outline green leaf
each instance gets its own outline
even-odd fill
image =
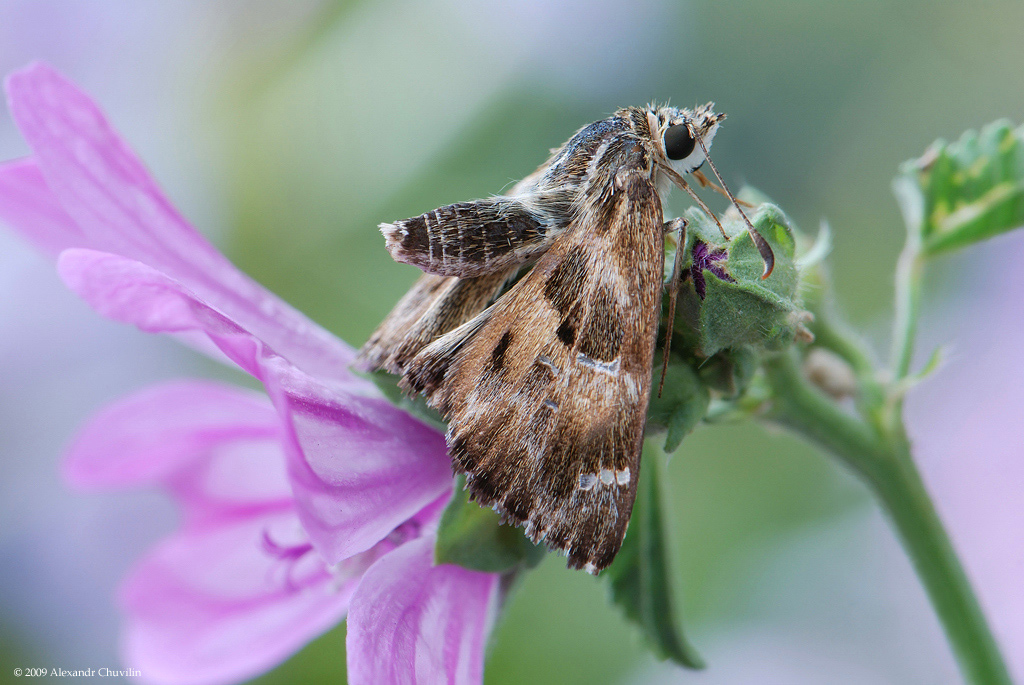
[[[398,385],[399,377],[381,370],[370,372],[353,371],[358,375],[369,380],[375,384],[392,404],[443,432],[447,431],[447,424],[436,410],[428,406],[424,397],[420,395],[411,398]]]
[[[625,540],[615,560],[603,574],[609,578],[612,600],[622,608],[627,618],[638,626],[649,645],[656,655],[690,668],[703,668],[703,660],[687,642],[680,627],[679,612],[673,584],[674,572],[672,567],[669,543],[672,538],[668,530],[661,488],[664,456],[656,449],[648,449],[646,443],[637,488],[637,495]]]
[[[736,398],[746,390],[759,366],[760,360],[757,354],[749,347],[738,347],[721,351],[700,364],[698,371],[701,382],[708,388],[728,398]]]
[[[712,275],[706,277],[707,293],[700,317],[701,349],[704,354],[711,355],[723,349],[747,345],[775,350],[794,340],[794,323],[788,315],[797,309],[791,303],[774,298],[769,292],[751,292],[751,288],[720,280]]]
[[[435,563],[448,563],[479,571],[499,573],[506,572],[522,565],[528,567],[536,566],[544,556],[546,550],[543,546],[534,544],[525,537],[522,530],[512,526],[501,524],[499,514],[488,508],[484,508],[468,499],[468,493],[465,489],[465,476],[461,475],[456,478],[456,487],[440,521],[435,548]]]
[[[718,247],[724,246],[726,242],[716,225],[703,211],[695,207],[691,207],[684,212],[684,218],[688,221],[686,248],[691,249],[694,239],[698,239],[708,244]],[[730,230],[732,221],[723,223],[730,235],[738,234],[742,230]]]
[[[890,402],[902,399],[909,391],[932,375],[944,365],[948,357],[948,349],[945,345],[935,348],[923,368],[915,374],[905,376],[892,386],[889,395]]]
[[[922,158],[904,163],[893,186],[910,227],[919,231],[924,254],[929,256],[961,248],[1019,227],[1024,223],[1024,127],[1013,129],[1008,121],[996,121],[980,131],[966,131],[957,142],[936,141]]]
[[[657,392],[662,367],[660,359],[656,359],[653,368],[653,390],[647,416],[648,423],[667,428],[667,435],[664,449],[668,453],[675,452],[682,440],[703,418],[707,410],[710,399],[709,393],[692,367],[686,363],[671,361],[665,379],[664,388],[660,398]]]

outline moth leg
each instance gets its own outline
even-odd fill
[[[499,272],[535,259],[547,250],[558,231],[541,216],[529,209],[517,197],[495,197],[444,206],[416,217],[380,225],[389,252],[396,261],[413,265],[431,274],[469,278]]]
[[[675,311],[678,294],[682,260],[682,253],[684,252],[686,235],[687,221],[681,217],[663,223],[663,229],[666,234],[673,230],[677,230],[677,244],[672,274],[669,283],[669,309],[666,327],[665,342],[663,348],[663,365],[657,396],[661,397],[668,368],[671,341],[674,324]]]
[[[720,187],[715,184],[706,177],[700,169],[695,169],[690,172],[691,176],[696,179],[702,188],[713,186],[720,189]]]
[[[690,175],[696,179],[702,188],[711,187],[714,191],[727,198],[734,199],[736,203],[748,208],[754,208],[756,205],[738,198],[730,198],[730,196],[724,188],[707,178],[698,168],[690,172]]]

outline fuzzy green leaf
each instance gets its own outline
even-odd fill
[[[543,558],[545,551],[544,546],[532,544],[525,536],[522,530],[512,526],[501,524],[499,515],[492,510],[469,500],[465,485],[465,477],[460,475],[456,480],[456,487],[440,521],[435,548],[435,562],[448,563],[479,571],[499,573],[509,571],[519,566],[533,567]]]
[[[671,534],[668,530],[661,487],[664,456],[656,449],[647,449],[646,445],[637,490],[637,495],[625,540],[614,562],[603,574],[609,578],[612,600],[623,609],[627,618],[638,626],[653,651],[660,657],[691,668],[702,668],[704,664],[701,658],[686,640],[680,627],[679,610],[673,584],[675,572],[672,566],[670,547]]]
[[[648,423],[666,428],[667,434],[664,450],[668,453],[676,452],[682,440],[703,418],[707,410],[710,399],[709,392],[691,366],[680,362],[671,362],[666,375],[663,392],[659,397],[657,389],[660,382],[661,370],[661,360],[656,360],[654,364],[653,389],[647,415]]]
[[[746,390],[759,366],[760,360],[757,354],[749,347],[738,347],[721,351],[700,364],[698,371],[701,382],[708,388],[717,392],[727,398],[736,398]]]
[[[936,141],[922,158],[905,163],[894,185],[898,200],[911,227],[919,229],[923,253],[929,256],[958,249],[1024,225],[1024,127],[1015,129],[1006,121],[997,121],[978,131],[966,131],[957,142]]]

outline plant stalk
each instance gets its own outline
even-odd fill
[[[919,242],[911,234],[898,260],[896,269],[895,298],[896,305],[895,314],[893,361],[894,381],[898,381],[909,375],[912,361],[921,301],[921,279],[923,268]]]
[[[788,427],[837,456],[864,478],[885,509],[918,573],[947,635],[966,681],[974,685],[1012,685],[1008,670],[967,577],[913,462],[901,417],[887,434],[881,434],[842,409],[804,380],[794,354],[784,354],[766,362],[764,366],[776,395],[767,418]]]
[[[895,304],[892,359],[893,383],[898,382],[909,374],[920,311],[922,274],[924,266],[923,249],[924,200],[917,185],[905,176],[901,175],[894,180],[893,187],[907,230],[907,237],[896,266],[895,287]]]

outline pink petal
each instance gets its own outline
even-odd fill
[[[83,247],[89,245],[89,240],[64,210],[50,190],[35,160],[28,158],[0,165],[0,220],[21,233],[21,235],[53,259],[62,251],[70,247]]]
[[[269,670],[344,618],[358,576],[377,556],[391,548],[386,542],[380,550],[350,561],[332,574],[315,553],[296,543],[293,554],[282,539],[300,526],[290,510],[186,529],[160,544],[137,566],[121,588],[121,602],[127,618],[122,650],[127,665],[141,671],[145,682],[195,685],[239,682]]]
[[[185,506],[190,518],[266,506],[270,503],[292,502],[281,445],[281,422],[270,403],[258,394],[211,382],[177,381],[146,389],[102,410],[79,434],[70,449],[63,466],[66,479],[80,487],[123,487],[160,484],[171,489]]]
[[[145,681],[163,683],[228,683],[245,679],[271,668],[344,618],[355,583],[368,566],[403,539],[435,523],[440,510],[436,503],[369,551],[346,560],[330,571],[313,549],[297,517],[285,470],[280,420],[265,397],[214,383],[183,381],[150,388],[113,405],[97,416],[82,432],[72,448],[66,470],[77,481],[90,485],[120,486],[158,483],[169,488],[186,510],[185,527],[152,550],[125,581],[120,595],[127,615],[124,652],[128,665],[141,671]]]
[[[362,396],[321,384],[287,362],[247,332],[186,290],[181,284],[143,264],[114,255],[75,248],[62,253],[57,268],[69,287],[104,315],[153,332],[203,331],[232,361],[263,381],[285,425],[284,443],[294,495],[301,519],[322,556],[332,563],[368,549],[424,507],[451,489],[451,472],[442,435],[377,396]],[[346,389],[359,391],[365,383],[345,385]]]
[[[267,375],[265,383],[273,401],[287,424],[285,446],[297,505],[303,525],[329,564],[367,549],[425,507],[450,492],[452,477],[444,440],[441,434],[382,400],[354,397],[341,398],[297,371],[284,369]]]
[[[280,433],[280,422],[271,405],[261,395],[219,383],[187,380],[167,383],[151,387],[124,398],[100,411],[79,433],[68,451],[64,466],[67,477],[76,485],[84,487],[126,487],[161,483],[166,475],[193,461],[210,447],[232,439],[276,438]]]
[[[244,370],[258,377],[259,369],[254,357],[254,346],[262,344],[234,322],[199,299],[180,283],[145,264],[113,254],[85,249],[68,249],[58,257],[58,271],[65,284],[101,314],[116,321],[133,324],[145,332],[178,334],[204,332],[227,356]]]
[[[348,367],[354,359],[353,350],[236,269],[172,207],[136,156],[112,128],[93,100],[50,67],[37,63],[9,76],[6,83],[11,113],[33,151],[47,186],[88,242],[71,239],[63,248],[83,245],[138,260],[182,283],[192,292],[260,338],[299,367],[322,378],[351,379]],[[30,235],[51,252],[61,246],[52,225],[20,224],[34,219],[26,207],[24,186],[27,174],[23,170],[7,177],[13,184],[0,186],[0,212],[23,233]],[[34,201],[37,208],[54,204],[36,197]],[[35,191],[39,184],[29,179]]]
[[[451,565],[432,565],[434,538],[426,537],[408,543],[384,556],[367,571],[353,596],[349,614],[347,644],[349,682],[355,685],[370,685],[380,683],[434,683],[477,684],[482,682],[485,648],[499,602],[499,575],[478,572]]]

